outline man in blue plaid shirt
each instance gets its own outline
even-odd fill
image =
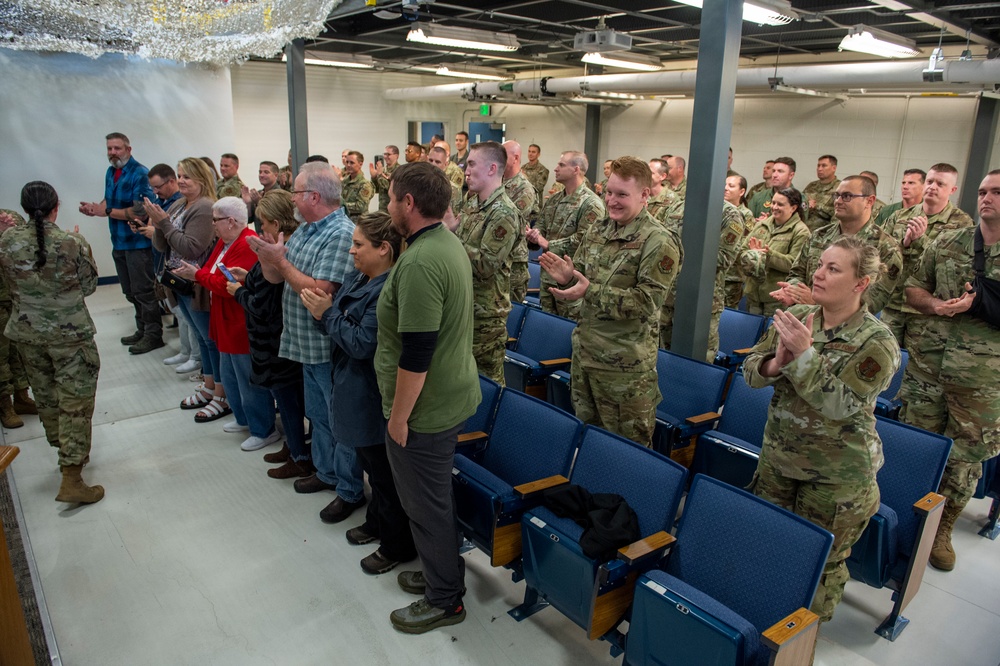
[[[113,250],[113,257],[118,278],[125,297],[135,308],[136,333],[121,338],[121,343],[128,346],[131,354],[141,354],[163,347],[161,314],[158,302],[154,294],[154,277],[151,241],[141,234],[134,232],[129,224],[134,215],[131,210],[136,202],[141,202],[146,196],[152,201],[155,197],[148,181],[148,169],[131,156],[131,148],[128,136],[114,131],[106,137],[109,166],[106,174],[104,199],[97,203],[81,202],[79,211],[87,216],[108,218]]]

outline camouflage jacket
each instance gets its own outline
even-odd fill
[[[465,182],[465,175],[464,170],[454,163],[449,161],[445,170],[445,174],[452,183],[459,186],[461,188]]]
[[[961,313],[953,316],[917,315],[908,318],[906,340],[911,357],[910,361],[919,369],[946,384],[969,387],[995,385],[1000,374],[1000,331],[967,313]],[[938,299],[946,300],[959,297],[965,293],[965,284],[972,281],[975,275],[973,268],[975,226],[942,233],[924,252],[917,268],[904,285],[924,289]],[[1000,243],[985,247],[985,277],[1000,281]]]
[[[756,303],[772,303],[776,301],[768,294],[777,289],[777,282],[787,280],[793,263],[809,240],[810,234],[808,228],[800,218],[793,216],[783,225],[775,226],[773,217],[768,217],[758,223],[746,238],[737,258],[742,272],[746,277],[745,292],[749,301]],[[769,251],[752,250],[746,245],[750,238],[757,238],[769,247]]]
[[[766,181],[761,181],[751,187],[750,188],[745,195],[748,203],[762,190],[769,190],[770,188]]]
[[[356,175],[343,178],[342,185],[341,204],[350,218],[355,221],[362,214],[368,211],[370,201],[374,195],[374,188],[371,182],[360,172]]]
[[[520,217],[515,206],[506,195],[503,187],[498,187],[482,204],[473,193],[465,202],[456,234],[463,244],[470,259],[473,276],[473,308],[474,318],[477,322],[492,319],[505,319],[510,311],[510,278],[513,250],[518,237]]]
[[[841,181],[835,178],[831,183],[825,184],[818,180],[813,181],[806,185],[802,192],[806,225],[813,231],[834,221],[834,204],[833,195]],[[815,208],[809,208],[808,204],[810,199],[815,200]]]
[[[654,196],[651,195],[647,201],[647,209],[653,218],[665,223],[665,217],[667,210],[676,205],[681,200],[668,188],[665,186],[661,188],[660,193]]]
[[[606,213],[604,204],[598,195],[581,184],[572,194],[567,195],[565,190],[553,194],[544,204],[536,227],[540,233],[548,242],[548,250],[560,256],[573,256],[586,232],[593,223],[605,217]],[[552,284],[551,278],[543,271],[542,280]]]
[[[541,199],[543,195],[545,186],[549,177],[549,169],[538,161],[534,166],[529,162],[522,165],[521,171],[535,190],[537,199]]]
[[[573,260],[574,265],[590,282],[580,310],[580,324],[573,332],[573,362],[592,369],[615,370],[631,373],[655,371],[660,315],[664,300],[679,270],[680,258],[678,246],[665,229],[644,210],[624,228],[606,217],[593,223],[585,234]]]
[[[870,220],[855,235],[867,244],[874,244],[877,248],[882,262],[886,268],[885,274],[866,291],[866,303],[873,314],[879,312],[888,304],[896,286],[900,283],[903,265],[902,250],[900,244]],[[822,252],[843,234],[839,221],[815,230],[793,265],[789,274],[789,283],[801,282],[811,286],[813,274],[818,267]]]
[[[664,179],[663,188],[672,192],[675,198],[683,200],[686,196],[687,180],[685,176],[680,183],[675,187],[668,181]]]
[[[522,171],[503,182],[503,187],[508,197],[519,211],[521,218],[523,236],[523,226],[527,226],[534,217],[537,211],[537,197],[534,188]]]
[[[946,231],[975,226],[972,218],[949,201],[943,210],[937,214],[928,218],[928,225],[924,234],[912,242],[909,247],[901,247],[906,233],[908,220],[925,214],[921,204],[897,212],[888,221],[884,229],[890,236],[900,243],[903,259],[902,274],[887,306],[892,309],[914,314],[918,312],[904,303],[904,283],[915,271],[924,252],[940,234]]]
[[[11,303],[11,294],[10,287],[7,281],[5,272],[0,270],[0,303]],[[15,221],[17,225],[25,225],[26,222],[22,215],[16,211],[9,209],[0,209],[0,213],[5,213],[10,215]]]
[[[752,198],[748,197],[748,206],[755,218],[759,218],[761,214],[771,215],[770,209],[771,205],[771,199],[775,190],[769,186],[757,191]]]
[[[240,198],[242,195],[242,191],[244,184],[238,175],[225,179],[221,179],[217,181],[216,190],[216,194],[219,199],[230,196]]]
[[[4,333],[9,339],[37,345],[80,341],[94,338],[95,328],[83,298],[96,290],[98,273],[90,245],[80,234],[65,232],[50,222],[45,222],[46,264],[35,271],[37,243],[35,227],[27,224],[10,229],[0,237],[0,264],[11,288],[12,312]]]
[[[390,179],[394,171],[399,167],[398,163],[391,166],[384,165],[382,173],[376,176],[371,180],[372,186],[379,197],[378,209],[381,211],[387,211],[389,200],[389,189]]]
[[[774,467],[785,478],[821,483],[837,484],[873,482],[883,462],[881,442],[875,430],[874,406],[877,396],[887,388],[900,363],[900,351],[890,330],[864,307],[839,326],[824,331],[821,306],[816,305],[794,305],[787,311],[803,321],[813,311],[813,346],[783,367],[778,377],[765,377],[760,374],[761,365],[774,355],[778,342],[777,330],[772,326],[752,350],[743,365],[744,378],[753,389],[774,384],[774,394],[770,404],[760,457]]]
[[[742,239],[745,239],[756,225],[756,221],[751,211],[744,205],[736,207],[742,216],[744,224],[743,229]],[[740,269],[739,262],[734,260],[726,275],[725,282],[743,282],[744,278]],[[742,249],[743,240],[740,240],[740,249]]]

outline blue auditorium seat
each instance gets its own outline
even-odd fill
[[[457,453],[462,453],[471,458],[476,458],[484,446],[487,440],[492,427],[502,388],[491,379],[480,375],[479,380],[482,399],[474,415],[467,420],[458,438]]]
[[[899,392],[909,357],[907,350],[903,349],[901,352],[901,363],[889,386],[878,396],[875,409],[875,415],[890,418],[897,421],[902,402],[899,398]]]
[[[557,370],[569,367],[572,355],[572,334],[577,322],[534,308],[526,308],[526,312],[519,336],[513,346],[506,353],[504,368],[505,383],[507,387],[545,399],[545,380],[548,375]]]
[[[764,331],[767,319],[761,315],[752,314],[729,308],[725,308],[721,315],[719,327],[719,349],[716,355],[715,364],[734,370],[739,367],[750,348],[754,346]]]
[[[689,446],[694,435],[707,431],[719,416],[718,412],[723,400],[723,394],[730,374],[724,368],[660,349],[657,358],[658,383],[662,399],[656,410],[656,424],[652,448],[689,466],[693,455],[693,447]],[[685,449],[675,453],[674,449]]]

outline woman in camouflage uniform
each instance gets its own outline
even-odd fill
[[[97,347],[93,339],[95,328],[83,298],[93,293],[97,285],[97,270],[89,244],[78,232],[68,233],[55,226],[59,203],[55,190],[47,182],[33,181],[24,186],[21,193],[21,203],[30,223],[11,228],[0,237],[0,263],[10,284],[13,310],[5,331],[7,337],[17,342],[36,400],[39,415],[49,444],[58,448],[63,480],[55,500],[74,503],[95,503],[104,497],[103,486],[86,486],[81,477],[83,465],[87,462],[91,446],[91,426],[100,361]]]
[[[878,250],[853,237],[841,237],[824,251],[813,281],[812,292],[816,305],[794,305],[786,311],[776,310],[772,327],[751,352],[744,365],[744,375],[750,387],[774,386],[757,472],[751,487],[756,494],[831,531],[835,538],[811,609],[824,621],[830,620],[849,576],[845,560],[880,504],[876,475],[883,463],[881,442],[875,430],[874,406],[877,396],[887,387],[900,363],[900,351],[890,330],[869,312],[862,299],[882,270]]]

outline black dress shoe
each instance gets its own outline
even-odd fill
[[[125,346],[129,346],[134,345],[144,338],[144,333],[137,331],[131,335],[122,337],[120,340],[121,344]]]
[[[326,523],[337,523],[342,521],[348,517],[357,509],[365,505],[366,501],[365,496],[356,502],[347,502],[339,496],[320,512],[321,520]]]
[[[336,491],[336,485],[323,482],[315,473],[307,477],[296,480],[293,485],[296,492],[302,494],[310,494],[326,490]]]

